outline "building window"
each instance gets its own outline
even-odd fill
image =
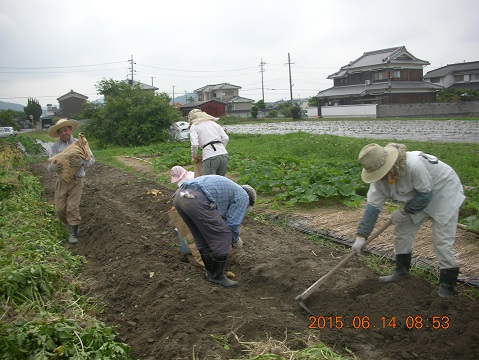
[[[435,77],[433,78],[432,78],[429,80],[433,83],[440,83],[440,77]]]
[[[454,77],[456,82],[463,82],[464,80],[464,76],[462,75],[455,75]]]
[[[374,72],[373,75],[373,80],[382,80],[383,78],[383,72]]]
[[[396,79],[400,79],[401,77],[401,71],[399,70],[393,70],[392,74],[392,78]]]

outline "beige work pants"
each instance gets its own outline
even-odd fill
[[[84,186],[84,177],[79,178],[75,177],[69,182],[65,182],[59,178],[56,184],[54,198],[54,203],[56,210],[58,216],[63,223],[67,225],[79,225],[81,220],[80,209],[80,204],[82,193]]]

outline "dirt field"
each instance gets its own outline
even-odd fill
[[[347,348],[359,359],[389,360],[406,359],[479,359],[479,302],[459,295],[452,300],[441,300],[436,293],[437,287],[416,276],[409,276],[391,284],[379,284],[376,275],[358,258],[354,258],[306,301],[322,328],[294,301],[296,297],[340,262],[351,250],[346,247],[326,247],[310,242],[306,234],[285,226],[270,224],[258,209],[248,213],[241,227],[244,248],[233,251],[228,268],[235,273],[240,284],[239,288],[227,289],[207,283],[202,270],[187,256],[182,254],[177,237],[167,215],[170,208],[172,191],[148,180],[97,163],[87,171],[86,185],[81,208],[83,219],[80,228],[79,243],[70,247],[73,253],[85,256],[88,260],[81,278],[90,286],[88,295],[104,301],[107,306],[99,318],[111,326],[118,326],[119,340],[132,346],[132,359],[236,359],[246,355],[281,350],[287,359],[290,352],[321,341],[348,357]],[[40,177],[46,188],[45,197],[51,202],[55,177],[46,172],[46,162],[32,166],[32,171]],[[323,228],[338,220],[338,215],[318,210],[308,218],[311,224]],[[348,232],[358,221],[341,213],[344,222],[350,228],[334,230]],[[336,317],[342,317],[343,327],[337,326]],[[152,188],[160,191],[158,195],[147,194]],[[391,327],[393,318],[397,327]]]

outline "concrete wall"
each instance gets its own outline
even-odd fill
[[[377,117],[381,118],[394,117],[418,117],[451,116],[479,116],[479,102],[456,102],[454,103],[430,103],[408,104],[377,105]]]
[[[361,104],[357,105],[351,105],[329,106],[325,106],[321,107],[321,116],[324,118],[345,118],[358,117],[377,118],[377,113],[376,104]]]
[[[318,113],[318,108],[306,108],[307,117],[310,118],[317,118],[319,114]]]
[[[403,117],[403,118],[414,117],[471,116],[479,116],[479,102],[457,102],[453,103],[428,103],[406,104],[377,105],[373,104],[369,105],[355,105],[325,106],[321,107],[321,114],[323,118],[351,118],[355,117],[376,118]]]

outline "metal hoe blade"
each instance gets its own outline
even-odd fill
[[[356,256],[356,252],[352,252],[348,255],[330,271],[318,280],[301,294],[296,297],[295,299],[301,307],[309,313],[309,314],[314,315],[308,307],[303,302],[313,293],[325,282],[337,271],[345,265],[352,257]],[[382,233],[385,229],[391,225],[391,220],[388,220],[382,227],[369,237],[367,241],[364,243],[363,247],[367,246],[369,243]]]

